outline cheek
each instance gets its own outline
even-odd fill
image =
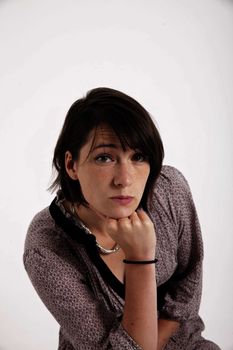
[[[79,180],[82,192],[85,198],[89,197],[89,198],[93,197],[98,193],[105,188],[108,183],[109,177],[110,176],[107,176],[106,172],[100,171],[96,171],[94,172],[90,170],[88,173],[82,174],[82,176],[79,176]]]
[[[145,187],[146,184],[150,173],[150,169],[145,169],[140,175],[140,182],[143,188],[144,187]]]

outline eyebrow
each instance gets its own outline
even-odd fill
[[[112,148],[116,149],[117,147],[117,145],[115,144],[109,143],[111,144],[100,144],[94,147],[93,147],[92,151],[94,151],[96,149],[100,148],[104,148],[109,147],[107,148]]]

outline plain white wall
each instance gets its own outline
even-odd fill
[[[233,149],[232,145],[233,79],[233,2],[225,0],[127,0],[106,1],[44,0],[37,1],[21,0],[0,0],[0,7],[0,123],[1,181],[0,210],[1,230],[0,259],[0,350],[46,350],[57,349],[58,326],[45,308],[33,289],[23,267],[22,258],[25,235],[30,221],[35,213],[50,203],[53,198],[46,190],[50,181],[52,152],[66,113],[71,103],[93,87],[106,86],[122,90],[137,99],[152,113],[163,138],[166,156],[164,163],[175,166],[183,172],[190,184],[202,227],[205,250],[203,295],[200,313],[206,324],[205,336],[215,341],[225,350],[233,349],[233,283],[232,279],[233,207]]]

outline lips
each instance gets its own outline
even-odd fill
[[[117,203],[122,205],[126,205],[130,203],[133,199],[135,197],[129,196],[113,196],[115,197],[111,197],[110,199]]]

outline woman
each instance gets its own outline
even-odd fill
[[[215,344],[202,338],[203,323],[198,315],[201,293],[201,277],[203,253],[201,234],[197,216],[188,185],[182,174],[175,168],[162,165],[164,153],[160,135],[148,113],[137,101],[118,91],[106,88],[97,88],[89,92],[86,97],[76,101],[68,112],[54,152],[53,164],[57,171],[57,177],[51,186],[51,190],[58,189],[57,195],[49,207],[38,213],[31,222],[25,242],[24,264],[33,285],[44,303],[60,325],[59,349],[128,349],[173,349],[219,349]]]

